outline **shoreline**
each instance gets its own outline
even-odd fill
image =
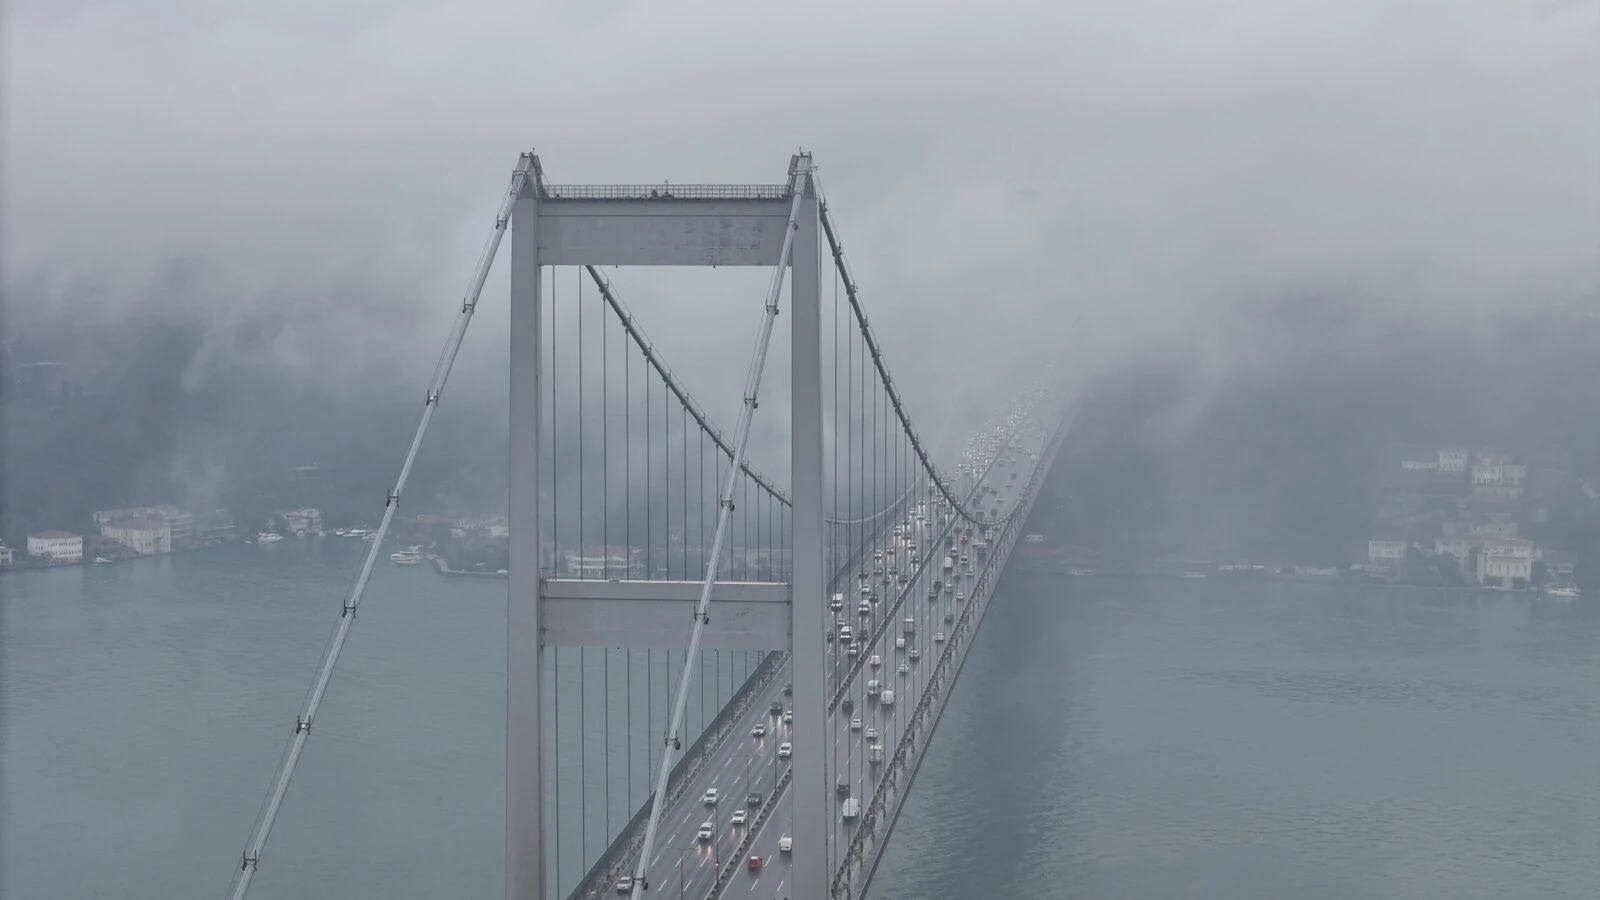
[[[1087,575],[1074,575],[1066,568],[1023,566],[1016,568],[1017,574],[1032,576],[1050,576],[1074,579],[1143,579],[1165,581],[1199,581],[1208,583],[1245,584],[1272,582],[1282,582],[1370,589],[1402,589],[1506,595],[1534,595],[1547,596],[1545,588],[1510,589],[1477,585],[1438,585],[1399,581],[1391,582],[1310,577],[1287,575],[1262,575],[1246,577],[1209,577],[1197,579],[1159,573],[1110,572]]]

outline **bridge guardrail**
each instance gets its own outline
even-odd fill
[[[947,699],[944,679],[948,675],[952,687],[971,647],[966,646],[996,588],[1001,568],[993,565],[995,560],[1008,560],[1046,477],[1075,418],[1075,408],[1069,411],[1049,441],[1025,489],[1025,504],[1005,526],[979,580],[972,602],[964,609],[929,682],[888,765],[871,802],[855,830],[843,864],[834,876],[831,893],[834,900],[852,900],[869,885],[879,858],[871,855],[871,863],[859,885],[855,884],[872,845],[877,842],[880,821],[888,822],[883,838],[887,838],[909,791],[899,789],[902,773],[908,789],[924,756],[914,748],[927,714],[936,700],[942,706]],[[957,649],[961,648],[959,660],[954,656]]]

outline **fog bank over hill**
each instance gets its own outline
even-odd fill
[[[1484,315],[1440,317],[1431,310],[1370,307],[1321,297],[1254,307],[1255,318],[1229,318],[1218,330],[1101,372],[1070,455],[1053,474],[1043,524],[1077,545],[1128,556],[1205,555],[1318,565],[1346,565],[1367,540],[1401,459],[1452,445],[1502,448],[1533,467],[1533,478],[1600,478],[1600,303],[1525,308]],[[1571,497],[1578,510],[1553,509],[1552,516],[1579,524],[1548,539],[1571,550],[1600,553],[1600,512]]]

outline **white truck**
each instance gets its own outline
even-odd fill
[[[851,797],[844,800],[841,806],[841,817],[845,820],[854,820],[859,815],[860,805],[859,798]]]
[[[881,706],[893,706],[895,701],[895,693],[893,689],[882,689],[878,701]]]
[[[942,567],[945,573],[949,574],[953,571],[954,565],[954,561],[951,556],[947,556],[943,559],[943,563]]]

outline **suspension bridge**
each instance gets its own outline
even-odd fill
[[[606,895],[839,899],[862,897],[1007,559],[1073,419],[1068,394],[1050,366],[1012,396],[998,396],[959,454],[928,446],[914,425],[872,327],[809,153],[793,156],[785,180],[769,184],[567,185],[550,183],[534,153],[521,156],[424,397],[421,420],[356,583],[338,611],[332,637],[236,871],[231,897],[242,899],[267,864],[263,854],[423,442],[503,239],[510,231],[510,472],[506,687],[506,897],[510,900],[575,900]],[[602,266],[746,266],[773,270],[762,306],[748,307],[756,332],[735,423],[724,431],[659,352]],[[751,431],[764,406],[790,440],[787,485],[749,462]],[[770,397],[768,356],[780,318],[789,330],[788,397]]]

